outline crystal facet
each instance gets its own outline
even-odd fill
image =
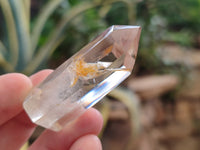
[[[130,75],[134,65],[137,53],[139,40],[141,29],[139,26],[112,26],[83,48],[59,67],[51,74],[38,86],[34,88],[26,99],[23,104],[25,110],[33,122],[43,127],[58,131],[64,127],[69,122],[81,115],[86,109],[91,107],[105,96],[109,92],[118,85]]]

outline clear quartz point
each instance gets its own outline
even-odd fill
[[[24,102],[23,106],[28,115],[33,122],[39,125],[52,130],[57,131],[61,130],[67,123],[75,119],[105,96],[110,91],[117,86],[131,74],[137,53],[141,29],[139,26],[122,26],[114,25],[109,28],[65,62],[52,73],[38,86],[32,90]]]

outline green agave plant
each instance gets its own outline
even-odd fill
[[[61,43],[64,40],[65,36],[63,31],[66,27],[70,21],[78,15],[89,9],[97,7],[106,6],[110,5],[117,2],[121,2],[126,3],[131,12],[134,10],[129,6],[133,6],[131,1],[127,0],[118,0],[98,1],[100,0],[92,1],[88,1],[82,2],[71,8],[66,11],[61,18],[57,25],[50,33],[45,43],[39,46],[38,43],[46,22],[56,9],[61,5],[64,0],[49,0],[41,10],[39,14],[36,18],[35,24],[31,30],[30,27],[31,21],[30,14],[31,0],[0,0],[0,6],[3,17],[5,21],[3,23],[6,30],[6,35],[4,39],[0,41],[0,67],[1,73],[10,72],[20,72],[24,73],[28,75],[36,71],[39,66],[45,61],[49,58],[54,51]],[[130,15],[131,18],[133,15]]]

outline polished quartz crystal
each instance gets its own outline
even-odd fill
[[[23,104],[25,110],[32,121],[41,126],[57,131],[61,130],[67,123],[75,119],[105,96],[110,91],[117,86],[131,74],[137,53],[141,29],[139,26],[112,26],[83,48],[60,66],[39,85],[32,90],[26,99]]]

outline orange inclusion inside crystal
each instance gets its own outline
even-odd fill
[[[113,45],[110,46],[104,50],[103,55],[104,56],[108,55],[112,50],[113,49]]]
[[[80,60],[76,62],[76,72],[77,76],[86,77],[90,76],[90,75],[92,76],[97,74],[98,70],[98,69],[97,65],[91,64],[86,63],[83,59],[80,59]]]
[[[75,60],[78,60],[75,62],[75,66],[76,76],[75,75],[74,80],[71,86],[74,86],[77,82],[79,77],[86,77],[91,78],[97,75],[98,75],[99,72],[98,71],[99,68],[98,68],[97,64],[90,64],[85,62],[83,58],[81,58],[81,60],[79,55]],[[105,56],[109,54],[112,50],[113,49],[113,45],[110,46],[103,51],[103,56]]]
[[[75,77],[73,82],[71,86],[74,86],[77,82],[79,77],[86,77],[91,78],[97,75],[98,73],[98,66],[95,64],[90,64],[85,62],[84,59],[80,59],[76,61],[75,65],[76,77]]]

